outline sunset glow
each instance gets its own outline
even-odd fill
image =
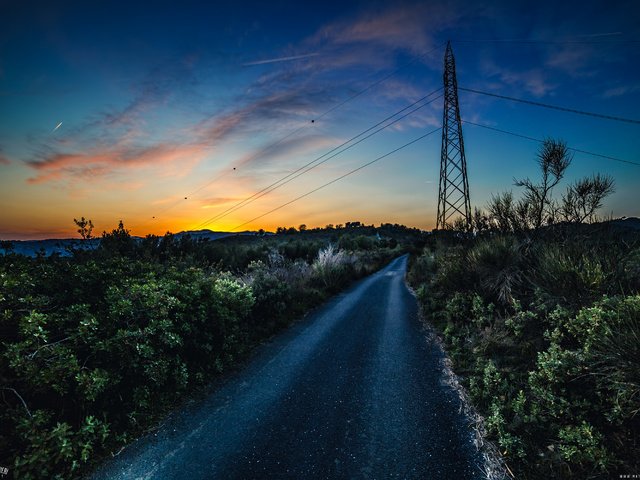
[[[303,223],[311,227],[357,220],[370,225],[388,221],[431,230],[435,225],[440,155],[439,132],[332,185],[248,224],[243,223],[274,209],[441,125],[442,99],[437,100],[288,183],[232,212],[221,214],[441,86],[444,42],[452,40],[460,86],[586,111],[637,119],[640,102],[640,9],[637,2],[585,2],[578,10],[558,2],[538,2],[533,10],[506,1],[474,6],[469,2],[432,1],[426,2],[343,2],[302,5],[290,2],[241,2],[234,6],[183,2],[155,7],[112,2],[13,3],[3,7],[0,35],[0,240],[76,237],[73,217],[91,217],[98,233],[115,228],[120,218],[134,236],[203,228],[219,231],[266,229]],[[640,216],[639,126],[459,92],[462,119],[536,138],[563,138],[572,148],[604,155],[614,160],[576,152],[566,183],[598,171],[612,175],[617,190],[607,201],[601,215]],[[466,124],[464,130],[472,206],[483,207],[494,193],[514,189],[513,178],[535,177],[537,143]]]

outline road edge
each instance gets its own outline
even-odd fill
[[[415,299],[418,306],[418,319],[422,326],[425,336],[425,342],[433,342],[443,353],[440,362],[440,367],[444,374],[445,384],[455,391],[461,403],[461,413],[468,419],[474,433],[474,445],[477,451],[482,455],[483,463],[480,467],[481,472],[486,480],[505,480],[515,478],[509,471],[508,467],[497,445],[486,438],[487,434],[484,417],[480,415],[472,403],[468,393],[453,370],[453,364],[447,353],[441,336],[427,319],[422,306],[417,300],[417,295],[407,279],[408,268],[404,276],[404,283],[408,290]]]

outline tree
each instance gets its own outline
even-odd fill
[[[79,227],[77,231],[80,235],[83,240],[88,240],[92,238],[92,233],[94,226],[90,219],[85,219],[85,217],[81,217],[81,220],[73,219],[74,223]]]
[[[591,177],[587,177],[579,180],[567,188],[567,191],[562,200],[561,213],[564,220],[571,222],[581,223],[587,221],[591,222],[594,218],[595,211],[601,207],[604,198],[615,191],[613,178],[607,175],[596,174]]]
[[[104,231],[101,238],[100,246],[104,251],[126,255],[132,253],[135,247],[135,241],[131,236],[129,230],[125,228],[122,220],[120,220],[117,228],[108,233]]]
[[[298,229],[301,232],[303,232],[307,230],[307,225],[305,224],[301,224]]]
[[[552,189],[561,181],[572,160],[572,157],[565,142],[561,140],[545,139],[537,155],[542,174],[541,183],[535,184],[528,178],[520,180],[515,180],[515,185],[525,188],[523,200],[525,201],[528,208],[522,208],[520,213],[526,213],[529,217],[527,222],[529,227],[535,229],[539,228],[545,223],[549,224],[554,223],[557,217],[557,209],[551,198]]]
[[[577,223],[593,221],[595,213],[602,205],[603,199],[614,191],[614,181],[610,176],[598,174],[578,180],[568,187],[560,203],[552,199],[552,190],[562,179],[572,159],[565,142],[560,140],[546,139],[542,144],[537,155],[542,175],[540,182],[535,184],[531,179],[515,180],[515,185],[525,187],[523,198],[515,200],[511,192],[506,192],[493,196],[487,206],[488,227],[505,233],[539,228],[544,225],[551,225],[563,220]],[[476,212],[476,231],[483,222]]]

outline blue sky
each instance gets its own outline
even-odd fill
[[[121,218],[136,235],[203,227],[227,231],[271,210],[441,125],[442,99],[438,99],[394,125],[259,200],[214,221],[210,219],[442,85],[443,44],[450,38],[456,58],[459,86],[588,111],[637,119],[640,102],[640,4],[634,1],[533,2],[320,2],[316,5],[282,2],[143,2],[13,2],[3,7],[0,31],[0,238],[41,238],[73,235],[73,217],[91,217],[99,231],[112,229]],[[368,223],[396,222],[428,229],[435,225],[441,136],[439,132],[333,185],[243,227],[273,229],[279,225],[320,226],[358,220]],[[514,103],[460,91],[462,118],[537,138],[559,137],[575,148],[640,163],[638,125],[605,120]],[[513,177],[535,176],[536,143],[465,124],[464,131],[472,206],[484,206],[492,193],[513,189]],[[600,171],[614,176],[617,191],[607,201],[601,214],[640,216],[639,166],[576,153],[565,183]]]

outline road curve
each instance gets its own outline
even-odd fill
[[[467,419],[460,413],[460,402],[455,392],[445,384],[441,368],[442,350],[426,337],[417,316],[417,303],[403,282],[407,259],[404,255],[377,273],[361,281],[258,350],[247,366],[206,399],[174,416],[155,434],[139,440],[95,473],[93,479],[290,479],[480,479],[480,456],[475,450]]]

